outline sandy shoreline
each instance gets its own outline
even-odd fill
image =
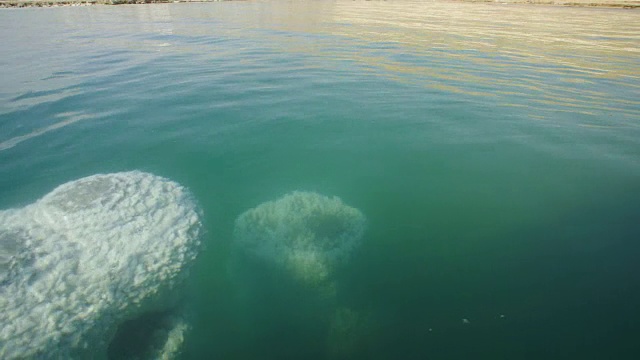
[[[588,7],[598,7],[621,8],[640,8],[640,0],[452,0],[462,2],[483,3],[510,4],[520,4],[543,5],[565,6]]]
[[[102,5],[114,5],[137,4],[166,3],[176,3],[199,2],[210,2],[225,1],[223,0],[0,0],[0,8],[14,8],[37,7],[77,6]]]
[[[48,7],[65,6],[109,5],[136,4],[165,3],[209,2],[226,1],[224,0],[0,0],[0,8]],[[448,1],[469,2],[486,3],[509,4],[524,4],[545,5],[566,6],[589,7],[624,8],[640,8],[640,0],[450,0]]]

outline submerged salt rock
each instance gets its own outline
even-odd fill
[[[247,211],[238,217],[235,224],[234,239],[236,247],[240,252],[276,265],[291,273],[295,277],[305,282],[321,282],[329,278],[336,267],[346,263],[354,249],[359,245],[365,228],[365,217],[359,210],[346,205],[337,197],[327,197],[316,193],[295,191],[277,200],[264,203],[253,209]]]
[[[198,207],[188,191],[177,183],[151,174],[136,171],[96,175],[63,184],[35,203],[21,209],[0,211],[0,355],[3,359],[40,357],[51,358],[106,357],[108,345],[119,324],[146,312],[169,307],[172,302],[171,290],[183,279],[198,250],[201,225]]]

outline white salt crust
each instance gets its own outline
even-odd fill
[[[0,211],[0,334],[0,359],[29,358],[106,358],[107,348],[119,325],[146,312],[166,308],[174,297],[171,291],[186,275],[188,265],[196,258],[201,230],[199,211],[189,192],[177,183],[151,174],[136,171],[122,173],[94,175],[61,185],[38,201],[21,209]]]
[[[346,263],[354,249],[360,244],[366,221],[364,215],[358,210],[344,204],[339,197],[327,197],[316,193],[295,191],[277,200],[264,203],[240,215],[236,220],[234,234],[234,241],[237,249],[250,257],[254,257],[276,265],[290,272],[300,280],[313,283],[321,282],[330,277],[335,267]]]

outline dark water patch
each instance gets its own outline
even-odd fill
[[[155,312],[142,315],[135,319],[129,320],[120,325],[114,337],[109,346],[107,355],[109,359],[139,359],[149,358],[154,354],[148,352],[157,348],[159,343],[166,339],[161,338],[162,333],[156,333],[160,330],[170,325],[171,311],[165,312]]]

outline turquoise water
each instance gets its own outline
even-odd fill
[[[140,170],[167,177],[191,189],[203,210],[206,230],[205,247],[191,273],[188,295],[193,327],[185,346],[184,359],[310,359],[333,358],[384,359],[568,359],[633,359],[638,352],[640,282],[640,15],[637,11],[425,2],[248,2],[4,10],[0,15],[0,209],[20,207],[35,201],[61,183],[98,173]],[[284,292],[256,302],[252,318],[236,300],[237,280],[229,271],[233,221],[244,211],[298,189],[336,196],[366,214],[368,225],[362,245],[339,275],[335,315],[295,310],[311,300],[286,287],[266,290]],[[335,319],[348,319],[340,331]]]

